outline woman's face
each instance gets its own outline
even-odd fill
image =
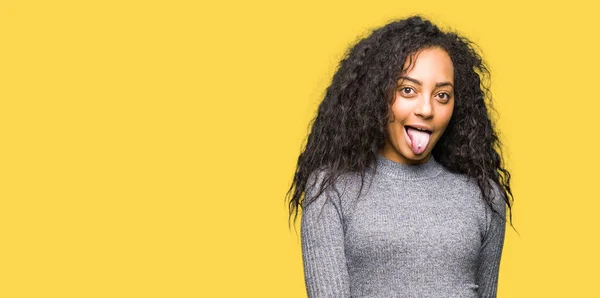
[[[444,132],[452,116],[454,105],[454,71],[452,62],[447,52],[439,48],[435,47],[421,50],[413,57],[414,65],[406,72],[402,73],[394,93],[394,100],[391,106],[391,115],[388,124],[388,134],[385,145],[380,153],[385,157],[393,161],[405,164],[417,164],[427,162],[433,148]],[[408,67],[409,58],[404,68]]]

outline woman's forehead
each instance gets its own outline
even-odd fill
[[[400,80],[403,80],[407,78],[412,78],[414,83],[421,84],[428,82],[453,82],[454,74],[454,67],[449,55],[445,50],[435,47],[437,48],[427,48],[415,53],[406,59],[405,68],[400,76]]]

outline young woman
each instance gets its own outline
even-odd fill
[[[504,168],[499,141],[488,112],[491,97],[483,82],[490,74],[469,40],[454,33],[442,31],[428,20],[415,16],[385,25],[352,47],[340,64],[320,106],[305,148],[299,157],[293,182],[288,193],[290,216],[302,208],[301,234],[305,280],[309,297],[492,297],[496,296],[498,275],[505,230],[506,206],[511,207],[510,173]]]

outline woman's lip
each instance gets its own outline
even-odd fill
[[[416,124],[408,124],[408,125],[404,125],[406,130],[406,126],[419,129],[421,130],[424,130],[430,133],[430,135],[433,131],[433,129],[424,125]]]

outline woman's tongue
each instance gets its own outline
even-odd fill
[[[420,154],[424,151],[428,144],[430,137],[430,133],[424,131],[420,131],[411,127],[407,127],[407,133],[409,137],[411,140],[411,147],[414,153],[416,154]]]

